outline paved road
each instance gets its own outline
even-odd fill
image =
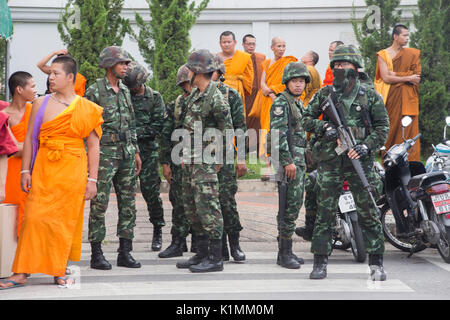
[[[159,259],[156,252],[149,252],[152,227],[148,220],[145,203],[138,194],[138,215],[133,255],[144,265],[141,269],[128,269],[115,266],[118,245],[115,235],[116,216],[115,197],[111,197],[111,204],[107,215],[108,233],[104,249],[106,257],[114,266],[109,272],[89,269],[90,250],[87,241],[87,209],[82,257],[82,261],[70,263],[77,283],[70,289],[56,287],[49,276],[37,274],[31,276],[27,286],[4,291],[0,291],[0,300],[13,299],[132,299],[196,300],[211,299],[239,300],[342,299],[447,299],[450,295],[450,265],[444,263],[435,249],[428,249],[407,259],[406,254],[388,245],[385,257],[385,267],[388,274],[388,281],[380,283],[368,280],[368,265],[354,262],[350,251],[334,251],[329,261],[328,278],[324,280],[309,280],[309,274],[312,269],[313,256],[309,251],[310,244],[295,237],[294,252],[307,262],[298,270],[288,270],[275,264],[277,250],[275,217],[277,209],[276,193],[270,192],[262,193],[242,192],[238,194],[238,204],[244,229],[242,233],[242,247],[248,257],[245,263],[226,262],[224,272],[204,274],[193,274],[186,270],[180,270],[175,267],[176,260],[187,259],[193,253],[185,253],[183,258]],[[164,229],[164,248],[169,244],[170,218],[171,206],[167,199],[167,194],[163,194],[164,206],[166,211],[167,225]],[[302,224],[304,214],[302,210],[298,224]]]

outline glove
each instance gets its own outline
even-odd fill
[[[328,141],[336,141],[339,137],[338,131],[334,125],[328,122],[324,124],[324,139]]]
[[[369,153],[369,148],[364,144],[357,144],[352,148],[360,157],[361,158],[365,156]]]

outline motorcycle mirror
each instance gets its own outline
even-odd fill
[[[402,125],[402,127],[408,127],[412,122],[412,118],[409,116],[404,116],[401,121]]]
[[[450,126],[450,116],[447,116],[446,119],[446,126],[444,128],[444,141],[446,138],[446,130],[447,126]]]
[[[450,116],[447,116],[446,118],[446,122],[447,126],[450,126]]]
[[[387,147],[383,146],[378,150],[383,151],[387,150],[386,149],[386,148]]]

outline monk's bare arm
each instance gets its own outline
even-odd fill
[[[268,96],[271,92],[273,92],[267,85],[265,80],[266,76],[266,72],[263,70],[261,78],[260,86],[261,84],[261,90],[264,96]]]
[[[47,74],[50,74],[50,68],[47,64],[51,59],[53,56],[62,54],[66,54],[69,52],[65,49],[62,50],[54,51],[43,58],[37,63],[37,67],[43,72]]]
[[[420,76],[415,74],[411,75],[403,76],[399,76],[395,75],[395,72],[392,72],[388,70],[386,62],[380,57],[378,55],[378,64],[382,80],[386,83],[391,84],[410,82],[415,83],[419,81],[420,81]]]
[[[97,180],[98,176],[99,159],[100,155],[99,138],[94,129],[88,137],[86,142],[87,148],[88,168],[89,172],[88,173],[89,179],[92,179],[92,181],[88,180],[86,187],[85,200],[90,200],[97,194],[96,182],[93,180]]]
[[[27,131],[24,142],[22,157],[22,163],[21,170],[30,170],[31,166],[32,150],[32,136],[35,119],[38,111],[43,101],[43,97],[34,100],[32,108],[28,125]],[[29,172],[21,173],[21,187],[24,192],[28,192],[29,188],[31,188],[31,176]]]

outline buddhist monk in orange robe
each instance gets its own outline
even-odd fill
[[[333,84],[333,81],[334,77],[330,65],[328,65],[324,79],[322,85],[322,87]],[[330,43],[328,51],[329,55],[329,56],[330,61],[335,48],[339,45],[345,44],[341,41],[337,40]]]
[[[270,129],[270,110],[273,102],[276,98],[277,94],[285,90],[285,86],[282,82],[282,76],[284,68],[291,62],[299,61],[295,56],[284,56],[286,49],[286,43],[283,39],[276,37],[272,39],[271,49],[274,53],[274,58],[265,60],[262,64],[263,72],[261,80],[261,89],[257,95],[253,106],[252,111],[249,115],[254,117],[258,117],[260,121],[261,130],[259,155],[264,158],[266,155],[265,143],[267,133]]]
[[[58,50],[51,53],[42,59],[37,63],[37,67],[42,71],[47,74],[50,74],[50,68],[47,64],[51,59],[54,56],[70,55],[70,54],[67,49],[61,49],[63,50]],[[74,89],[76,94],[83,97],[86,89],[86,79],[82,74],[78,73],[77,73],[75,81]]]
[[[19,205],[18,206],[17,235],[19,235],[24,214],[24,210],[27,193],[23,192],[20,187],[20,175],[22,161],[23,145],[27,129],[32,106],[28,101],[33,101],[37,92],[35,82],[31,74],[21,71],[12,74],[9,79],[9,87],[12,97],[12,102],[4,111],[10,115],[10,119],[9,123],[11,132],[19,151],[9,158],[8,165],[5,188],[5,198],[4,203]]]
[[[28,280],[26,274],[42,273],[54,276],[54,282],[59,285],[68,285],[72,283],[65,275],[68,260],[80,261],[84,205],[84,201],[92,199],[97,192],[96,184],[99,156],[99,139],[101,135],[102,114],[103,108],[75,94],[74,89],[74,80],[76,73],[76,63],[71,57],[56,57],[51,64],[50,85],[54,93],[38,99],[34,101],[24,146],[22,166],[21,188],[28,193],[25,209],[25,213],[12,270],[15,274],[0,283],[1,288],[11,288],[22,285]],[[86,139],[87,155],[86,154],[84,139]]]
[[[306,86],[300,98],[302,100],[305,107],[307,106],[310,100],[311,100],[321,87],[321,79],[319,74],[315,67],[319,60],[319,56],[316,52],[312,51],[308,51],[300,60],[307,66],[310,76],[310,82]]]
[[[252,34],[248,34],[244,36],[242,45],[245,51],[250,54],[252,60],[254,77],[251,94],[245,96],[246,114],[246,121],[247,129],[255,130],[256,136],[258,140],[259,135],[260,123],[259,118],[249,116],[250,111],[251,112],[255,99],[260,88],[262,72],[262,62],[266,60],[266,56],[261,53],[255,52],[256,44],[256,39]],[[249,144],[250,150],[255,150],[252,148],[257,148],[258,144],[258,141],[256,141],[256,146],[250,139]]]
[[[401,118],[406,115],[410,116],[413,120],[412,124],[405,129],[405,138],[411,138],[415,136],[419,133],[419,123],[418,119],[419,111],[419,86],[421,70],[420,57],[420,50],[405,47],[409,40],[409,32],[406,26],[402,25],[397,25],[393,31],[393,44],[389,48],[382,50],[377,53],[377,65],[374,83],[375,88],[383,98],[389,118],[390,126],[389,134],[385,146],[387,151],[392,145],[402,143],[402,135]],[[416,143],[410,151],[409,158],[410,161],[420,161],[420,143]]]
[[[220,44],[222,51],[217,54],[224,60],[226,74],[224,76],[226,80],[224,83],[238,91],[241,96],[244,106],[246,109],[245,100],[246,95],[251,95],[254,76],[253,69],[253,64],[251,59],[251,55],[245,52],[235,49],[236,43],[235,35],[230,31],[224,31],[220,37]]]

